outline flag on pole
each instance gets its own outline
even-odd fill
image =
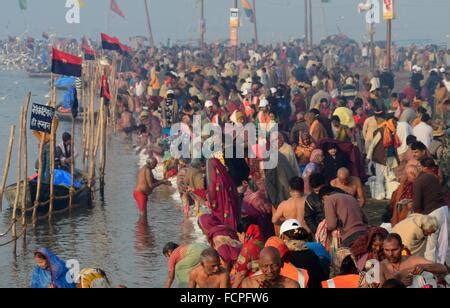
[[[100,97],[103,98],[104,98],[104,102],[105,106],[108,106],[111,99],[111,93],[110,95],[109,84],[106,75],[103,74],[102,76],[101,83],[101,88]]]
[[[28,6],[27,4],[27,0],[19,0],[19,6],[21,10],[26,10]]]
[[[116,1],[117,0],[111,0],[110,5],[111,10],[123,18],[125,18],[125,14],[123,12],[120,8]]]
[[[131,52],[131,48],[128,46],[124,44],[119,43],[120,50],[118,51],[123,55],[129,55]]]
[[[111,37],[103,33],[101,33],[102,47],[103,49],[108,50],[113,50],[120,51],[120,43],[119,39]]]
[[[84,56],[84,60],[95,60],[96,58],[96,51],[87,46],[84,46],[83,48]]]
[[[53,48],[52,51],[52,68],[51,72],[55,74],[65,75],[68,76],[81,77],[82,67],[82,58],[63,52]]]
[[[255,18],[253,9],[249,1],[247,0],[241,0],[241,3],[243,8],[245,12],[245,13],[250,20],[250,22],[254,23],[255,22]]]

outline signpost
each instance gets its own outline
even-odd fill
[[[380,17],[380,4],[379,0],[368,0],[364,3],[360,3],[358,6],[358,12],[366,12],[366,23],[369,25],[368,32],[370,39],[370,70],[373,72],[375,68],[375,48],[374,44],[375,24],[379,23],[381,22]]]
[[[237,59],[238,37],[239,19],[240,21],[239,14],[239,10],[237,7],[237,2],[236,0],[235,7],[230,9],[230,30],[231,28],[230,35],[230,44],[233,49],[234,49],[234,57],[236,61]]]
[[[37,131],[45,133],[51,133],[52,123],[55,113],[55,108],[43,105],[35,104],[35,102],[32,106],[31,114],[30,127],[31,130]]]

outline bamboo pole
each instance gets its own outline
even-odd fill
[[[92,89],[92,81],[91,79],[92,65],[90,64],[89,63],[88,76],[85,81],[88,81],[88,86],[85,95],[85,107],[84,118],[85,120],[84,125],[85,129],[83,145],[83,163],[84,171],[87,175],[89,163],[89,152],[90,130],[90,103],[89,105]]]
[[[56,125],[55,116],[52,121],[51,133],[50,140],[50,192],[49,215],[49,222],[52,218],[52,214],[54,205],[54,180],[55,158],[55,141],[56,129]],[[56,108],[56,95],[55,78],[53,74],[52,75],[51,79],[52,85],[52,90],[53,94],[52,99],[52,107]]]
[[[72,207],[73,202],[74,184],[74,158],[74,149],[75,129],[75,120],[73,116],[72,115],[71,135],[71,145],[70,149],[71,153],[71,186],[69,192],[69,209],[73,208]]]
[[[93,189],[92,188],[95,168],[93,156],[94,144],[94,96],[95,84],[96,77],[94,77],[94,81],[93,83],[91,79],[91,89],[89,113],[89,129],[90,133],[89,140],[89,172],[88,176],[89,180],[89,188]],[[97,67],[96,70],[96,74],[98,70],[98,68]]]
[[[6,183],[8,176],[10,164],[11,157],[14,140],[15,127],[13,124],[10,128],[10,132],[8,148],[7,154],[4,167],[3,177],[0,189],[0,211],[2,211],[2,207],[3,195]]]
[[[81,93],[81,101],[83,113],[82,114],[82,144],[81,148],[83,152],[82,153],[82,163],[84,168],[86,156],[85,155],[85,141],[87,133],[86,130],[85,126],[86,118],[86,101],[85,94],[86,96],[85,86],[85,82],[87,74],[86,71],[88,72],[89,70],[89,63],[88,61],[86,69],[83,69]]]
[[[23,138],[24,164],[24,185],[21,203],[22,207],[22,225],[24,240],[24,244],[26,241],[26,204],[27,200],[28,182],[28,150],[27,145],[28,147],[27,136],[27,121],[29,106],[31,99],[31,92],[29,92],[25,106],[23,117],[23,134],[24,140]]]
[[[39,146],[38,161],[38,170],[37,187],[34,205],[33,207],[32,220],[33,227],[36,227],[35,226],[37,219],[36,215],[37,211],[37,207],[39,206],[40,201],[40,196],[42,183],[42,179],[43,159],[42,154],[45,141],[45,133],[42,133],[42,134]]]
[[[100,103],[100,114],[101,136],[101,141],[100,146],[101,144],[100,153],[100,189],[102,197],[104,196],[104,182],[106,158],[106,132],[107,124],[105,112],[104,98],[101,98]]]
[[[16,227],[17,208],[19,200],[20,191],[21,185],[21,175],[22,177],[21,171],[22,153],[23,137],[23,133],[24,107],[22,106],[20,110],[20,121],[19,138],[19,142],[17,156],[17,179],[15,199],[13,204],[12,221],[13,225],[12,230],[12,238],[14,242],[14,256],[16,249],[16,241],[17,231]]]

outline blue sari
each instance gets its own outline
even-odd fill
[[[68,270],[65,262],[46,248],[41,248],[36,251],[47,257],[46,258],[49,265],[48,269],[43,269],[38,266],[35,267],[32,275],[31,288],[48,288],[52,282],[57,288],[74,288],[76,287],[75,283],[71,282],[66,278]]]

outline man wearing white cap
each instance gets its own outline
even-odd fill
[[[259,104],[259,108],[261,110],[258,112],[257,119],[257,125],[259,124],[260,129],[266,130],[266,132],[269,128],[270,120],[271,120],[269,114],[269,102],[266,98],[262,98]]]
[[[221,120],[219,114],[214,111],[214,104],[211,100],[207,100],[205,103],[205,115],[206,117],[209,121],[210,122],[216,125],[221,125]]]

